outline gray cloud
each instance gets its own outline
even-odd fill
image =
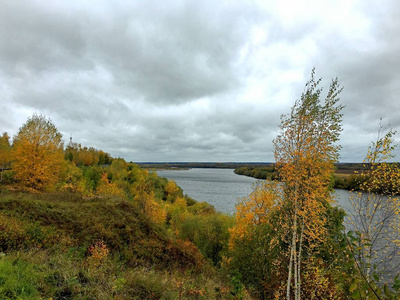
[[[341,140],[343,161],[361,161],[374,134],[380,117],[400,131],[400,121],[398,115],[400,80],[400,41],[397,36],[400,29],[399,4],[394,0],[327,6],[323,3],[305,8],[295,2],[285,7],[275,4],[239,1],[214,3],[210,1],[134,2],[129,1],[99,2],[95,5],[72,1],[32,1],[23,2],[5,1],[0,2],[0,92],[3,98],[0,102],[0,130],[14,134],[32,112],[42,113],[51,118],[67,140],[71,133],[75,142],[99,148],[132,161],[273,161],[272,141],[278,128],[280,115],[289,112],[291,104],[300,97],[311,68],[315,66],[326,90],[331,78],[337,76],[344,89],[341,98],[346,107],[344,111],[344,129]]]
[[[25,6],[10,2],[3,3],[0,38],[2,56],[1,63],[6,73],[19,77],[24,76],[32,79],[55,76],[59,81],[54,83],[60,85],[65,77],[57,78],[60,71],[65,73],[67,82],[69,76],[75,77],[77,72],[80,76],[91,75],[100,69],[107,73],[114,86],[127,96],[142,96],[145,100],[163,103],[190,101],[194,98],[215,95],[236,87],[240,82],[240,68],[234,64],[247,35],[251,23],[245,20],[255,14],[252,9],[244,5],[229,7],[217,6],[207,2],[195,3],[182,1],[177,4],[165,6],[160,0],[149,4],[130,4],[126,7],[113,8],[106,6],[111,11],[98,14],[87,11],[65,11],[65,7],[42,2],[29,3]],[[17,14],[9,13],[17,10]]]

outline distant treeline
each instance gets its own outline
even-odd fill
[[[333,188],[351,190],[358,190],[360,186],[365,180],[360,177],[357,173],[366,167],[361,164],[337,164],[336,166],[337,170],[333,178]],[[263,180],[279,180],[277,171],[274,164],[270,164],[269,166],[244,166],[236,168],[234,172],[239,175],[243,175]]]
[[[274,165],[272,164],[269,166],[258,167],[256,166],[246,166],[240,167],[235,169],[234,172],[239,175],[243,175],[256,178],[259,179],[276,180],[278,179],[278,175]]]
[[[234,169],[235,174],[247,176],[263,180],[279,180],[277,171],[274,163],[250,162],[226,162],[222,163],[216,162],[144,162],[140,163],[137,163],[140,167],[148,169],[179,169],[202,168],[219,168]],[[359,175],[359,174],[371,168],[371,165],[367,163],[335,163],[336,170],[332,180],[332,187],[336,189],[355,190],[360,190],[360,186],[368,179]],[[391,193],[391,188],[386,187],[381,190],[377,190],[374,192],[383,193]]]
[[[359,163],[335,163],[336,170],[332,180],[332,187],[336,189],[355,190],[361,190],[360,186],[369,179],[365,176],[361,176],[360,173],[371,168],[371,164]],[[235,168],[234,172],[239,175],[247,176],[263,180],[279,180],[277,171],[274,164],[271,163],[266,166],[254,165],[250,164],[243,166]],[[381,187],[383,188],[374,192],[381,193],[391,193],[393,189],[389,187]]]
[[[217,162],[136,162],[136,164],[143,168],[150,169],[173,169],[177,168],[181,169],[196,168],[217,168],[234,169],[242,167],[261,167],[270,166],[274,163],[270,163],[238,162],[223,162],[225,163]]]

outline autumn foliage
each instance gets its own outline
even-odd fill
[[[233,217],[218,212],[209,204],[197,202],[184,194],[175,182],[120,158],[111,158],[106,152],[72,143],[63,151],[61,135],[51,121],[42,116],[33,115],[20,129],[11,146],[7,134],[0,138],[0,168],[9,168],[10,161],[15,178],[10,190],[18,186],[28,187],[19,190],[36,191],[33,195],[24,194],[15,196],[13,192],[0,190],[0,267],[10,263],[2,257],[26,251],[27,260],[36,265],[39,256],[55,253],[64,260],[59,265],[42,259],[41,263],[48,272],[35,293],[45,298],[79,297],[94,296],[100,299],[121,299],[138,297],[142,299],[345,299],[368,299],[385,295],[389,300],[399,295],[400,281],[395,279],[392,289],[379,284],[378,248],[388,253],[387,245],[400,247],[399,239],[380,225],[386,224],[400,236],[398,199],[400,180],[399,165],[387,162],[393,149],[393,130],[376,140],[369,149],[366,161],[369,167],[360,175],[362,192],[353,194],[352,203],[360,214],[354,216],[354,225],[361,225],[355,235],[343,233],[344,210],[334,206],[331,194],[334,167],[340,147],[337,143],[341,129],[342,108],[337,97],[341,91],[337,79],[333,80],[324,101],[320,101],[321,90],[313,72],[300,99],[296,101],[289,114],[282,116],[278,134],[274,141],[276,165],[275,180],[255,183],[251,194],[239,200]],[[0,297],[11,294],[2,287],[4,277],[0,268]],[[34,279],[41,275],[31,273]],[[384,238],[373,244],[383,234]],[[16,292],[14,298],[23,295]]]
[[[88,250],[89,254],[88,259],[89,266],[99,267],[107,258],[109,253],[109,249],[108,249],[106,244],[102,241],[97,241],[92,245],[90,246]]]
[[[3,134],[0,138],[0,182],[2,181],[3,177],[3,171],[10,166],[11,162],[11,147],[8,134],[7,133],[3,133]]]
[[[383,277],[388,281],[392,281],[398,273],[400,265],[399,257],[400,251],[400,204],[399,200],[400,190],[400,166],[396,163],[391,163],[387,161],[393,158],[393,151],[396,146],[394,139],[395,131],[380,124],[376,140],[370,144],[365,160],[366,168],[359,176],[364,179],[360,186],[360,191],[353,191],[350,199],[350,203],[352,207],[351,220],[352,228],[356,233],[358,239],[353,248],[360,272],[368,283],[376,281],[376,278]]]
[[[332,223],[334,219],[330,214],[335,211],[331,209],[332,200],[330,186],[340,147],[337,143],[341,129],[342,106],[338,104],[340,90],[337,79],[333,80],[324,102],[320,101],[321,89],[317,87],[321,81],[315,79],[313,70],[310,81],[306,84],[305,91],[292,108],[290,113],[282,116],[280,129],[274,141],[276,166],[280,182],[267,182],[257,187],[253,193],[239,202],[235,215],[236,225],[231,229],[230,244],[231,259],[227,260],[231,266],[246,277],[243,281],[263,298],[296,299],[313,297],[310,293],[316,287],[310,278],[321,278],[320,289],[324,284],[328,290],[323,291],[326,295],[336,293],[336,288],[330,277],[321,277],[320,273],[327,265],[330,258],[321,259],[323,247],[331,242],[338,233],[337,226]],[[243,253],[247,253],[247,257],[253,253],[255,257],[247,260],[253,265],[249,268],[243,261]]]
[[[235,248],[235,244],[241,243],[243,239],[252,239],[254,229],[260,225],[269,224],[271,219],[271,213],[272,211],[278,203],[280,188],[276,182],[266,181],[262,183],[258,182],[253,188],[253,192],[249,196],[242,198],[236,206],[235,219],[236,222],[234,227],[230,229],[230,236],[229,247],[231,250]]]
[[[12,153],[13,157],[13,161],[12,168],[15,174],[15,178],[27,186],[36,190],[43,190],[51,188],[58,180],[63,166],[64,158],[62,136],[50,119],[46,119],[43,115],[33,115],[19,130],[13,141]]]

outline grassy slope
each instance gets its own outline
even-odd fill
[[[94,198],[86,201],[74,194],[65,193],[35,194],[15,193],[3,190],[0,194],[0,298],[34,298],[72,299],[194,299],[203,297],[207,299],[229,298],[229,288],[219,280],[214,269],[193,244],[174,239],[165,227],[154,224],[130,202],[113,198]],[[88,249],[99,241],[103,241],[109,253],[94,260],[93,255]]]

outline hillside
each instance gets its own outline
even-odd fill
[[[1,284],[0,299],[8,298],[39,299],[43,298],[66,299],[196,299],[201,295],[209,299],[227,298],[230,291],[229,287],[219,279],[212,265],[191,242],[173,237],[166,227],[155,224],[131,202],[113,197],[94,197],[87,200],[76,194],[64,192],[35,194],[17,193],[2,189],[0,195],[0,280]]]
[[[64,147],[60,134],[52,122],[41,115],[32,115],[11,142],[6,132],[0,139],[0,299],[284,299],[384,299],[398,299],[400,292],[400,279],[396,272],[387,274],[385,267],[377,264],[383,258],[380,254],[398,244],[399,238],[391,234],[388,240],[384,240],[387,227],[394,230],[389,233],[399,234],[399,208],[398,203],[400,168],[398,164],[382,162],[394,147],[392,130],[371,145],[377,145],[367,157],[374,159],[369,167],[361,172],[362,184],[353,175],[354,165],[342,167],[341,176],[358,185],[363,193],[355,193],[351,200],[356,212],[355,231],[346,233],[344,223],[345,211],[332,205],[331,191],[338,148],[331,145],[340,131],[340,124],[334,126],[335,134],[327,130],[320,116],[336,116],[333,121],[340,122],[340,107],[332,108],[336,102],[331,99],[323,106],[318,105],[318,90],[311,94],[316,85],[312,75],[310,95],[295,104],[293,113],[286,116],[275,142],[277,164],[258,169],[253,166],[243,166],[249,176],[266,177],[273,180],[257,181],[251,193],[239,200],[233,217],[216,212],[212,205],[198,202],[183,193],[174,181],[159,177],[156,172],[144,169],[121,158],[114,158],[104,151],[72,143]],[[379,228],[374,232],[365,232],[359,224],[368,224],[368,228]],[[297,137],[324,129],[323,134]],[[392,259],[384,257],[385,264],[390,265]],[[304,124],[309,130],[297,132]],[[381,252],[382,240],[388,245]],[[311,114],[305,118],[302,114],[310,110]],[[335,90],[337,82],[330,87]],[[209,167],[222,167],[218,164]]]

